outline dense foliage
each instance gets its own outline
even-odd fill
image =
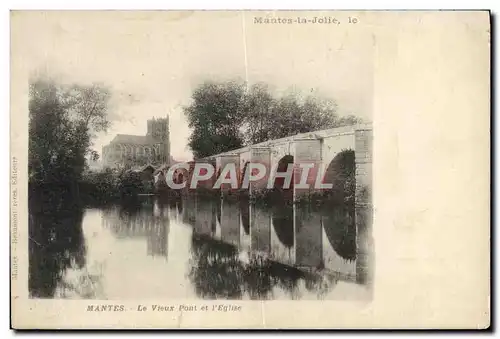
[[[189,126],[192,130],[188,145],[193,152],[195,158],[200,158],[238,148],[243,145],[243,139],[239,129],[244,118],[241,104],[245,99],[244,88],[241,84],[230,82],[221,84],[209,83],[203,84],[195,90],[192,96],[193,102],[190,106],[185,107],[184,111],[187,117]]]
[[[105,202],[117,198],[132,197],[143,191],[144,182],[138,173],[123,170],[119,171],[106,170],[99,172],[89,171],[86,165],[86,158],[97,159],[97,152],[92,149],[91,140],[93,133],[106,130],[110,124],[107,117],[110,92],[104,87],[96,85],[87,86],[77,85],[68,86],[57,84],[52,81],[39,79],[30,83],[29,119],[29,183],[32,196],[43,196],[44,200],[56,201],[58,196],[63,196],[77,204],[81,202]]]
[[[120,199],[130,199],[135,197],[139,194],[152,192],[152,187],[146,187],[148,186],[141,178],[139,173],[123,169],[119,170],[113,170],[108,168],[101,171],[88,171],[84,172],[80,185],[80,190],[81,196],[87,203],[94,204],[92,203],[105,204]]]
[[[222,83],[206,82],[196,88],[192,96],[192,103],[183,109],[192,132],[189,141],[189,145],[195,157],[200,158],[239,148],[245,145],[253,144],[269,140],[282,138],[300,133],[355,124],[362,120],[354,116],[338,117],[335,101],[311,95],[305,96],[295,91],[290,91],[279,97],[274,96],[265,84],[259,83],[252,86],[246,91],[245,84],[231,81]]]
[[[62,86],[47,80],[37,80],[30,83],[29,120],[29,182],[31,187],[48,186],[75,191],[85,169],[87,155],[95,157],[95,152],[91,148],[91,137],[93,132],[105,130],[109,124],[106,117],[109,94],[107,90],[98,86]]]

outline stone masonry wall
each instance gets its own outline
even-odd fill
[[[372,281],[373,263],[373,254],[374,252],[372,234],[373,211],[372,208],[372,160],[373,132],[371,127],[356,129],[355,134],[356,179],[355,217],[357,238],[357,250],[356,271],[357,281],[360,283],[369,283]]]
[[[296,186],[300,182],[302,174],[302,170],[298,165],[302,163],[311,164],[315,166],[308,171],[308,176],[306,182],[309,186],[309,188],[301,188],[295,187],[295,195],[296,199],[300,199],[301,196],[305,196],[315,191],[315,187],[317,172],[320,168],[321,162],[321,148],[322,144],[320,140],[314,139],[310,140],[296,140],[294,143],[295,149],[294,166],[295,164],[294,173],[294,182]]]

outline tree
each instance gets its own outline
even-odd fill
[[[56,85],[52,82],[37,81],[30,85],[30,91],[29,114],[30,118],[29,127],[29,176],[32,182],[40,183],[69,182],[78,177],[79,168],[84,164],[84,157],[87,141],[79,138],[77,143],[74,139],[79,136],[79,126],[71,122],[67,114]]]
[[[95,159],[95,151],[91,150],[91,130],[96,131],[105,130],[109,125],[106,115],[109,96],[107,89],[96,86],[87,87],[78,85],[62,86],[50,80],[44,79],[37,79],[30,82],[29,123],[29,178],[31,184],[40,185],[56,185],[62,188],[74,187],[81,178],[85,165],[85,159],[88,154]]]
[[[254,144],[270,138],[272,134],[268,124],[275,105],[275,100],[270,93],[268,86],[263,83],[257,83],[250,87],[250,88],[246,94],[242,104],[243,106],[244,121],[243,122],[245,144]]]
[[[333,100],[312,95],[304,96],[298,91],[289,91],[280,97],[274,97],[265,83],[258,83],[245,90],[245,84],[231,81],[219,83],[208,82],[201,85],[194,91],[191,104],[184,108],[192,133],[189,139],[189,145],[195,157],[200,158],[236,149],[246,145],[256,144],[268,140],[277,139],[301,133],[355,124],[362,120],[352,115],[341,117],[337,115],[337,105]]]
[[[68,110],[69,114],[92,132],[98,132],[105,131],[110,127],[110,122],[108,119],[108,106],[111,95],[109,89],[101,85],[95,84],[89,85],[71,84],[73,85],[61,87],[61,98],[63,103]]]
[[[268,140],[283,138],[297,134],[338,127],[359,123],[362,120],[354,116],[340,117],[337,114],[337,105],[333,100],[310,95],[305,97],[300,93],[296,91],[290,91],[281,97],[277,98],[273,98],[265,89],[265,85],[259,85],[250,89],[246,99],[250,108],[246,111],[246,117],[247,127],[245,130],[245,139],[250,145]]]
[[[98,161],[100,157],[98,153],[98,152],[94,151],[96,150],[91,150],[90,153],[90,160],[94,162],[97,162]]]
[[[188,144],[193,152],[195,158],[200,158],[242,147],[243,143],[243,137],[240,129],[243,118],[243,113],[241,107],[244,95],[244,85],[234,82],[220,83],[206,82],[199,86],[194,92],[192,97],[193,101],[190,105],[184,108],[184,112],[187,116],[189,127],[193,130]]]

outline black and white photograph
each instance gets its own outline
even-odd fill
[[[482,191],[471,184],[480,179],[486,147],[471,148],[470,139],[483,146],[487,87],[488,17],[480,12],[409,12],[253,10],[149,10],[11,11],[12,88],[11,137],[11,276],[18,323],[27,328],[148,328],[247,327],[253,328],[335,326],[355,328],[434,324],[448,316],[442,325],[469,322],[484,323],[485,269],[485,229],[458,230],[469,219],[453,213],[482,213]],[[450,200],[475,196],[463,209]],[[466,252],[459,243],[466,238],[478,248]],[[474,106],[475,119],[457,113]],[[465,173],[468,164],[477,166],[477,174]],[[453,234],[463,237],[447,243],[444,239]],[[437,211],[451,222],[441,222]],[[450,278],[464,273],[468,279]]]
[[[104,14],[82,31],[63,26],[75,13],[54,22],[46,28],[62,30],[57,40],[71,45],[72,55],[52,53],[44,57],[29,82],[29,289],[31,298],[125,299],[129,298],[266,299],[370,298],[371,257],[373,253],[370,214],[371,151],[373,132],[370,124],[373,69],[372,40],[361,33],[338,34],[332,26],[355,25],[356,18],[347,17],[343,23],[329,16],[282,17],[264,12],[252,14],[237,12],[160,13],[147,20],[111,20]],[[289,32],[302,33],[311,28],[336,40],[325,46],[323,38],[308,42],[308,51]],[[294,25],[272,29],[282,36],[266,39],[267,25]],[[90,16],[79,14],[76,19],[86,23]],[[105,39],[108,45],[97,48],[94,43]],[[131,39],[123,40],[128,30],[133,33]]]

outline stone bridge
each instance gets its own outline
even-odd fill
[[[299,188],[297,184],[301,178],[300,164],[307,163],[312,163],[325,172],[336,162],[343,151],[349,150],[354,152],[356,188],[356,204],[370,204],[372,175],[371,165],[372,161],[372,124],[361,124],[352,126],[316,131],[264,142],[212,156],[202,160],[214,163],[218,171],[229,163],[233,163],[238,173],[243,173],[247,163],[257,163],[266,164],[268,168],[268,173],[273,173],[273,169],[279,168],[281,163],[292,163],[294,167],[294,183],[293,194],[294,198],[316,191],[312,183],[308,189]],[[248,191],[263,189],[267,183],[267,176],[262,180],[249,183]]]
[[[355,125],[300,134],[276,140],[272,140],[213,156],[206,160],[215,163],[217,171],[224,167],[228,163],[234,163],[238,172],[244,172],[245,163],[258,163],[269,164],[268,168],[279,168],[280,162],[285,161],[294,165],[294,182],[299,183],[301,173],[297,168],[302,163],[312,163],[319,164],[321,168],[325,170],[327,177],[329,169],[335,171],[335,164],[346,150],[353,151],[355,171],[355,221],[357,244],[357,269],[363,271],[370,271],[373,260],[372,221],[372,159],[373,129],[371,123]],[[304,189],[298,188],[296,183],[293,187],[293,200],[305,194],[309,194],[316,188]],[[249,191],[262,189],[267,182],[266,178],[259,182],[250,182]]]
[[[251,163],[265,164],[271,174],[276,167],[281,172],[280,163],[293,164],[293,179],[295,183],[291,189],[294,199],[303,195],[312,193],[316,188],[302,189],[297,184],[301,179],[300,164],[313,163],[324,169],[327,177],[330,169],[334,172],[339,167],[333,166],[347,153],[351,154],[348,160],[355,171],[354,218],[357,257],[355,263],[330,258],[333,266],[344,267],[333,270],[345,272],[370,272],[373,257],[371,188],[372,184],[372,144],[373,136],[371,123],[311,132],[264,142],[195,161],[198,162],[208,162],[216,168],[216,174],[228,164],[233,164],[240,176],[244,176],[246,164]],[[238,226],[248,224],[256,235],[262,233],[258,242],[277,257],[281,257],[273,244],[287,243],[287,238],[297,248],[293,250],[295,265],[316,265],[318,261],[328,262],[327,257],[337,258],[334,250],[330,256],[325,250],[317,251],[318,256],[313,258],[309,251],[305,257],[302,249],[321,247],[328,249],[326,245],[333,242],[329,238],[335,238],[339,225],[332,225],[331,217],[326,216],[316,217],[311,220],[301,217],[300,209],[294,205],[289,217],[277,216],[271,217],[266,214],[258,213],[259,209],[247,203],[241,205],[250,210],[239,214],[228,207],[216,208],[221,214],[222,239],[231,243],[233,232],[224,232],[224,229],[239,229]],[[211,207],[205,214],[201,213],[198,217],[186,218],[196,220],[195,224],[206,225],[213,219]],[[263,181],[250,182],[248,192],[257,191],[267,186],[267,177]],[[214,175],[211,179],[206,181],[207,186],[211,188],[218,175]],[[191,170],[187,178],[189,182],[194,171]],[[360,280],[371,280],[368,276]],[[220,188],[224,195],[224,185]],[[291,232],[292,235],[282,236]],[[280,241],[272,240],[279,237]],[[246,214],[248,221],[244,222]],[[194,169],[194,162],[190,168]],[[280,224],[287,224],[281,228]]]

